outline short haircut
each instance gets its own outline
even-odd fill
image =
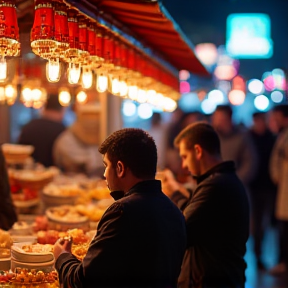
[[[222,112],[229,116],[231,119],[232,117],[233,111],[230,105],[218,105],[215,110],[216,111]]]
[[[62,107],[59,101],[58,96],[57,94],[50,94],[47,98],[47,100],[45,104],[45,108],[46,110],[50,110],[61,111],[63,109],[63,105]]]
[[[284,117],[288,117],[288,105],[286,104],[280,104],[278,105],[273,107],[272,111],[275,112],[280,112]]]
[[[189,125],[181,131],[175,139],[174,141],[174,145],[175,147],[179,147],[179,145],[182,140],[186,141],[187,147],[191,148],[196,144],[200,145],[207,152],[212,155],[221,155],[220,148],[220,142],[219,138],[217,134],[211,125],[204,122],[196,122],[194,123]]]
[[[122,161],[126,166],[130,168],[133,175],[139,178],[146,179],[155,177],[157,166],[157,150],[156,145],[154,140],[148,133],[141,129],[133,128],[125,128],[114,132],[109,136],[104,141],[98,149],[101,154],[107,154],[108,159],[111,161],[112,165],[116,167],[117,161]]]

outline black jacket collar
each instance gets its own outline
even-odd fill
[[[231,172],[235,171],[235,163],[232,161],[225,161],[213,167],[205,173],[199,176],[195,176],[193,177],[197,182],[197,184],[201,183],[204,180],[210,176],[215,173]]]
[[[132,194],[136,192],[138,193],[142,193],[143,192],[148,193],[157,191],[161,191],[161,181],[159,180],[145,180],[147,181],[142,181],[133,186],[125,195],[124,191],[113,191],[109,194],[114,198],[115,201],[120,199],[124,197]]]

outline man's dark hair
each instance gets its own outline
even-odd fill
[[[50,110],[61,111],[63,108],[59,102],[58,95],[56,94],[50,94],[47,98],[47,100],[45,104],[45,108],[46,110]]]
[[[222,112],[226,114],[231,118],[232,118],[233,111],[230,105],[218,105],[215,110],[216,111]]]
[[[181,131],[175,139],[174,142],[174,146],[178,148],[180,141],[185,140],[188,148],[191,148],[196,144],[200,145],[207,152],[212,155],[219,155],[221,154],[220,149],[220,141],[218,136],[212,126],[204,122],[196,122],[194,123],[189,125]]]
[[[133,128],[126,128],[117,131],[111,134],[101,145],[98,150],[103,155],[107,153],[107,157],[115,168],[118,161],[122,161],[126,166],[130,168],[133,175],[139,178],[146,179],[155,177],[157,166],[157,150],[156,145],[154,140],[148,133],[141,129]]]
[[[280,104],[278,105],[273,107],[272,111],[275,112],[280,112],[284,117],[288,117],[288,105],[286,104]]]

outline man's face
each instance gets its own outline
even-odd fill
[[[105,167],[104,175],[106,182],[107,186],[111,192],[112,191],[121,190],[120,186],[119,188],[119,183],[115,167],[113,166],[111,162],[108,158],[107,153],[106,153],[103,158],[104,167]]]
[[[182,160],[182,166],[183,168],[188,170],[192,175],[193,176],[199,176],[201,175],[200,170],[200,165],[199,161],[196,156],[196,152],[194,148],[195,147],[187,148],[186,140],[181,140],[179,144],[179,154]]]

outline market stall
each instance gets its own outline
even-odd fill
[[[176,107],[180,95],[178,87],[178,71],[184,69],[201,76],[209,76],[208,72],[196,57],[192,46],[160,2],[154,1],[86,1],[54,0],[16,1],[19,8],[17,19],[15,1],[10,0],[0,2],[0,10],[4,16],[0,20],[4,32],[0,36],[1,47],[0,76],[2,80],[0,103],[11,105],[20,97],[22,102],[29,107],[41,107],[45,101],[45,95],[41,89],[59,88],[63,83],[76,91],[80,85],[90,93],[96,94],[95,100],[102,104],[102,121],[101,139],[107,136],[111,122],[119,123],[120,111],[116,109],[112,112],[107,107],[118,107],[116,103],[127,98],[142,103],[147,102],[166,111],[173,111]],[[53,167],[45,168],[34,164],[30,157],[34,147],[7,144],[1,146],[8,165],[9,178],[13,200],[18,210],[19,220],[8,233],[1,231],[0,237],[1,241],[0,268],[0,287],[58,287],[57,275],[53,269],[54,258],[51,252],[52,246],[59,237],[73,237],[72,251],[77,258],[83,259],[97,227],[97,223],[107,208],[113,201],[105,184],[101,179],[91,179],[84,175],[65,175]],[[32,69],[33,77],[38,76],[41,88],[37,94],[35,88],[28,87],[28,81],[22,74],[21,65],[16,66],[15,73],[7,72],[6,58],[18,57],[22,48],[27,49],[27,42],[35,56],[30,56],[24,61],[39,61],[41,68]],[[25,36],[28,30],[29,38],[19,35],[17,20]],[[20,93],[8,93],[16,83]],[[64,105],[69,105],[70,100],[64,97],[60,99]],[[9,114],[7,114],[5,125],[7,132]],[[116,100],[107,95],[118,96]]]

